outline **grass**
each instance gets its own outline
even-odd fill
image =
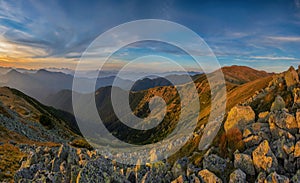
[[[20,151],[19,148],[7,143],[4,143],[6,144],[0,145],[0,171],[1,169],[0,176],[0,181],[9,180],[12,182],[13,176],[18,169],[20,168],[20,160],[26,155]]]
[[[78,148],[85,148],[89,150],[91,150],[94,148],[83,138],[78,138],[74,140],[69,144],[71,145]]]

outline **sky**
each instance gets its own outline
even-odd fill
[[[79,61],[82,54],[99,35],[112,28],[126,22],[143,19],[159,19],[172,21],[183,25],[195,32],[205,41],[215,54],[221,66],[234,65],[244,65],[272,72],[279,72],[285,70],[290,66],[297,67],[300,63],[300,0],[236,1],[217,1],[213,0],[207,1],[179,1],[173,0],[159,1],[132,1],[128,0],[108,1],[79,1],[55,0],[51,1],[33,0],[24,1],[20,0],[12,1],[0,0],[0,66],[5,66],[37,69],[50,67],[74,69]],[[155,53],[161,56],[172,58],[181,51],[169,45],[150,42],[130,45],[115,54],[116,65],[111,65],[108,69],[113,69],[120,62],[129,61],[132,55],[136,56],[142,53]],[[189,65],[189,69],[193,70],[190,58],[184,57],[176,57],[183,64]],[[156,67],[160,64],[158,60],[149,63],[145,68]],[[162,63],[159,67],[163,70],[173,69]],[[91,63],[86,68],[94,68]]]

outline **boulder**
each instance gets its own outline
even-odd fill
[[[227,164],[226,160],[225,160],[222,158],[214,154],[210,154],[212,155],[209,155],[205,157],[204,156],[203,164],[203,168],[206,169],[207,169],[215,173],[223,173],[226,168],[226,164]]]
[[[193,174],[194,175],[190,175],[189,178],[189,183],[201,183],[201,179],[200,181],[199,177],[197,177],[197,176]]]
[[[285,102],[281,96],[279,95],[278,94],[271,106],[271,110],[270,108],[271,111],[276,111],[281,110],[285,108]]]
[[[278,165],[277,159],[271,150],[269,144],[267,140],[265,140],[261,143],[260,143],[258,147],[252,152],[253,162],[255,168],[258,172],[263,171],[265,171],[269,173],[276,170]]]
[[[248,137],[243,139],[244,143],[245,143],[246,147],[252,147],[258,145],[262,140],[262,138],[260,136],[256,135],[251,135]]]
[[[245,127],[248,124],[254,122],[255,118],[255,114],[251,107],[249,106],[236,106],[232,108],[228,114],[226,122],[224,124],[224,128],[226,132],[230,129],[233,128],[237,128],[241,130],[242,131]]]
[[[230,174],[230,178],[229,183],[244,183],[248,182],[246,180],[246,175],[242,170],[238,169],[234,171]]]
[[[299,88],[294,88],[293,91],[294,104],[293,105],[294,108],[300,107],[300,88],[298,87]]]
[[[287,87],[289,88],[293,86],[298,83],[299,83],[299,76],[295,69],[293,69],[295,68],[291,66],[288,70],[288,71],[285,72],[284,77]]]
[[[222,183],[222,180],[219,178],[213,173],[206,169],[202,170],[198,172],[198,176],[202,178],[205,183],[213,183],[211,182],[218,183]]]
[[[243,138],[246,138],[250,136],[251,134],[252,136],[252,131],[248,128],[246,128],[243,132]]]
[[[188,162],[188,158],[184,157],[184,158],[177,160],[174,164],[171,171],[172,171],[173,176],[175,177],[179,177],[181,175],[186,175]]]
[[[296,113],[296,119],[299,131],[300,131],[300,109],[298,109]]]
[[[285,111],[276,111],[271,114],[269,118],[269,124],[272,134],[272,130],[275,130],[277,126],[279,128],[287,131],[294,134],[297,133],[298,129],[298,126],[297,122],[295,118],[292,114],[290,114]]]
[[[180,176],[171,182],[172,183],[182,183],[186,182],[186,178],[182,175],[180,175]]]
[[[269,113],[270,112],[267,111],[259,113],[258,117],[258,121],[261,122],[266,122],[269,115]]]
[[[253,164],[253,160],[252,162],[251,156],[247,155],[248,154],[236,153],[234,156],[234,167],[238,169],[240,169],[244,172],[249,175],[255,175],[255,170]]]
[[[275,172],[274,172],[270,174],[269,174],[266,179],[265,182],[266,183],[289,183],[289,178],[285,177],[287,176],[280,175]]]
[[[255,182],[258,183],[264,183],[267,176],[265,172],[260,172],[257,177],[257,178]]]
[[[291,178],[291,182],[296,183],[300,182],[300,170],[298,170],[295,175]]]
[[[300,155],[300,141],[299,141],[295,144],[294,153],[294,157],[298,157],[299,159]]]

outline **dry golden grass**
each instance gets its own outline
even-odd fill
[[[5,179],[12,180],[13,178],[14,173],[20,168],[20,160],[26,155],[23,153],[16,147],[10,144],[6,143],[2,145],[0,145],[0,171],[1,169],[0,176],[0,181]]]
[[[71,145],[78,148],[85,148],[91,150],[94,148],[83,138],[78,138],[74,140],[69,144]]]
[[[61,145],[53,142],[39,142],[33,141],[24,136],[17,133],[9,130],[0,125],[0,142],[5,143],[1,145],[0,146],[0,181],[7,180],[11,180],[12,183],[12,181],[14,173],[20,168],[20,161],[23,157],[27,155],[20,151],[19,148],[9,143],[11,141],[13,141],[18,144],[25,144],[41,146],[56,147]]]
[[[25,100],[25,99],[14,94],[12,92],[9,88],[5,87],[0,87],[0,91],[1,95],[0,96],[0,100],[3,104],[5,106],[10,109],[14,110],[16,112],[23,118],[29,120],[38,122],[39,118],[39,117],[41,114],[37,109]]]

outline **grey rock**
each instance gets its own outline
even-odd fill
[[[289,178],[285,177],[287,176],[280,175],[275,172],[274,172],[270,174],[269,174],[266,179],[265,182],[266,183],[275,183],[273,182],[280,183],[289,183]]]
[[[201,177],[204,183],[212,183],[210,182],[218,183],[222,183],[223,181],[213,173],[206,169],[205,169],[203,170],[202,170],[198,172],[198,176]]]
[[[250,158],[252,157],[246,154],[236,153],[234,156],[234,167],[238,169],[240,169],[244,172],[249,175],[255,175],[255,171],[252,159]]]
[[[246,175],[242,170],[238,169],[234,171],[230,174],[230,178],[229,183],[246,183]]]

